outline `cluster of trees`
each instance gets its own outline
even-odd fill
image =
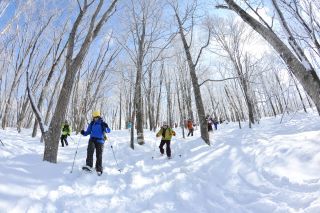
[[[68,5],[55,1],[28,0],[30,1],[9,0],[0,2],[0,115],[2,128],[16,127],[18,132],[23,128],[33,128],[32,136],[36,136],[39,128],[45,144],[44,160],[57,163],[58,145],[61,124],[65,119],[69,120],[74,130],[78,133],[90,121],[92,110],[100,109],[104,117],[113,129],[125,129],[128,123],[132,123],[130,147],[134,148],[135,139],[139,145],[144,144],[144,129],[154,130],[165,120],[173,127],[176,123],[183,128],[185,119],[193,119],[200,127],[201,136],[206,143],[210,144],[206,118],[207,114],[222,120],[238,122],[240,129],[242,121],[248,121],[250,127],[266,116],[274,116],[302,109],[306,111],[313,106],[320,114],[320,82],[319,78],[320,40],[320,20],[316,13],[320,8],[320,4],[311,0],[273,0],[265,6],[264,1],[220,0],[213,2],[194,0],[183,1],[175,0],[164,1],[160,0],[81,0],[69,1]]]

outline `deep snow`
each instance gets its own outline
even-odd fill
[[[153,132],[145,131],[146,144],[142,146],[136,145],[134,151],[129,148],[129,132],[125,130],[111,132],[103,154],[104,174],[99,177],[95,173],[86,174],[81,171],[81,166],[85,164],[86,149],[88,137],[72,135],[73,141],[69,139],[69,147],[59,147],[58,165],[42,161],[43,145],[38,138],[30,138],[31,130],[27,129],[20,134],[14,129],[0,130],[0,137],[6,146],[0,145],[0,212],[140,212],[146,213],[163,212],[260,212],[320,212],[320,118],[315,112],[307,114],[301,112],[294,114],[286,114],[280,124],[281,117],[264,119],[250,130],[244,123],[242,129],[238,129],[238,123],[220,124],[217,131],[210,135],[212,144],[208,146],[199,139],[199,131],[195,131],[195,136],[182,139],[181,130],[177,129],[177,135],[172,141],[172,146],[174,158],[170,160],[160,156],[158,150],[159,140]],[[70,173],[78,140],[80,142],[73,173]],[[124,171],[120,173],[114,159],[110,145],[112,145],[120,167]]]

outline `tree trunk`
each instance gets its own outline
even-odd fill
[[[171,79],[168,79],[168,77],[166,74],[165,79],[165,83],[167,95],[167,121],[170,127],[173,127],[174,126],[173,121],[172,114],[173,116],[172,108],[171,85]]]
[[[232,0],[224,0],[229,6],[230,9],[234,11],[247,23],[267,41],[280,55],[280,56],[284,61],[303,87],[314,103],[317,109],[318,114],[320,115],[320,81],[315,70],[310,66],[306,66],[303,61],[301,62],[279,37],[270,29],[264,26],[245,11],[238,5]]]
[[[120,104],[119,108],[120,112],[119,110],[119,130],[121,130],[122,126],[122,91],[120,91],[120,98],[119,99],[120,101],[119,106]]]
[[[77,65],[73,65],[68,69],[67,70],[65,78],[63,83],[58,101],[55,110],[53,119],[51,120],[49,129],[47,133],[44,138],[45,142],[45,148],[44,155],[43,159],[50,162],[57,163],[57,158],[59,142],[59,138],[60,134],[62,121],[65,119],[65,116],[70,99],[76,74],[77,69],[78,71],[78,67]]]
[[[155,132],[158,124],[159,124],[160,110],[161,94],[162,90],[163,76],[163,66],[162,66],[160,74],[159,90],[159,92],[157,102],[156,116],[154,128],[154,130]]]
[[[137,134],[137,141],[139,145],[143,145],[144,143],[143,124],[143,114],[142,101],[143,103],[141,87],[142,81],[142,60],[141,63],[138,64],[137,71],[136,81],[135,88],[135,99],[134,97],[135,103],[136,118]],[[141,56],[142,58],[142,54],[141,52]]]
[[[50,98],[50,100],[48,104],[47,110],[44,122],[45,126],[46,125],[48,124],[50,119],[51,111],[54,105],[54,101],[56,96],[56,94],[59,90],[60,89],[59,85],[64,73],[63,71],[65,66],[63,66],[61,70],[58,78],[54,86],[54,89]]]
[[[184,33],[182,23],[179,16],[178,15],[176,10],[175,13],[176,17],[179,27],[179,31],[184,48],[184,49],[189,67],[190,74],[192,82],[194,93],[198,115],[200,126],[200,130],[202,139],[209,145],[210,145],[210,143],[207,125],[206,117],[202,99],[200,88],[196,72],[196,64],[193,62],[191,54],[190,49],[186,40],[186,37]]]
[[[54,60],[50,70],[47,77],[45,84],[41,92],[40,97],[38,101],[38,109],[41,109],[44,98],[47,94],[48,89],[49,85],[50,82],[53,76],[55,69],[59,62],[62,57],[62,55],[65,49],[66,49],[67,43],[66,43],[58,56],[57,55],[58,52],[55,53],[55,60]],[[35,117],[34,127],[33,128],[32,137],[35,137],[37,133],[38,125],[38,121]],[[62,39],[62,34],[58,43],[57,48],[58,49],[61,43],[60,43]],[[50,53],[51,52],[47,53],[50,54]]]
[[[302,95],[299,88],[295,78],[293,77],[295,76],[292,76],[295,86],[299,96],[300,101],[301,101],[302,106],[304,110],[304,112],[308,113],[307,112],[307,110],[303,100]],[[291,71],[290,74],[292,74]]]
[[[66,114],[70,99],[76,75],[88,51],[91,44],[98,34],[102,27],[107,21],[111,15],[117,1],[118,0],[113,0],[110,5],[106,11],[101,17],[99,21],[95,21],[104,3],[104,0],[100,0],[91,18],[89,25],[88,30],[80,49],[74,58],[75,40],[78,28],[82,19],[90,5],[85,0],[83,8],[81,8],[77,18],[76,19],[73,26],[68,39],[68,45],[66,59],[66,73],[65,77],[58,100],[55,110],[54,115],[50,123],[48,131],[44,133],[45,147],[43,160],[48,161],[53,163],[57,163],[57,159],[61,124]]]
[[[185,118],[183,114],[185,113],[183,113],[183,109],[180,99],[180,90],[178,86],[178,80],[176,80],[176,86],[177,98],[179,111],[180,117],[180,126],[182,130],[182,134],[184,139],[185,137],[184,125]]]

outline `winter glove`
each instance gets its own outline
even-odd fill
[[[110,133],[111,132],[110,128],[107,127],[106,129],[106,133]]]
[[[81,130],[80,134],[81,132],[81,135],[84,135],[85,131],[83,130]]]

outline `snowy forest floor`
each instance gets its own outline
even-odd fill
[[[158,148],[160,138],[155,138],[155,133],[145,130],[146,145],[135,145],[135,151],[129,148],[129,130],[113,131],[109,136],[109,140],[105,145],[103,157],[104,173],[99,177],[95,173],[87,174],[80,170],[85,163],[88,137],[72,136],[73,140],[69,139],[69,147],[59,147],[58,163],[54,164],[42,161],[43,147],[39,137],[31,138],[31,130],[25,128],[20,135],[14,129],[0,130],[0,137],[6,146],[0,145],[0,212],[137,212],[141,213],[174,212],[229,212],[320,212],[320,118],[315,112],[307,114],[300,112],[295,114],[286,114],[280,124],[281,116],[263,119],[250,130],[246,122],[240,130],[237,123],[219,124],[218,129],[211,134],[211,147],[201,141],[199,130],[195,131],[195,136],[182,139],[181,129],[176,129],[177,135],[172,141],[173,159],[167,160],[165,156],[160,156]],[[77,145],[80,139],[80,143],[73,173],[70,173]],[[120,168],[124,170],[119,173],[110,145],[112,145]]]

